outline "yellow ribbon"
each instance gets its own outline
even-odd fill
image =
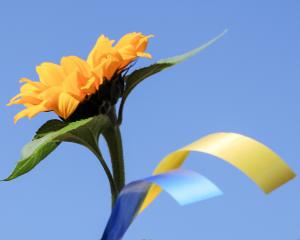
[[[269,148],[257,141],[248,137],[234,133],[215,133],[204,137],[183,148],[180,149],[166,156],[158,165],[152,174],[154,175],[167,172],[171,170],[179,168],[184,162],[191,151],[206,153],[215,156],[228,162],[240,170],[257,184],[265,193],[269,193],[285,183],[295,177],[295,174],[283,160]],[[156,185],[152,185],[148,192],[144,201],[140,208],[139,213],[140,213],[159,195],[161,191],[160,187]]]

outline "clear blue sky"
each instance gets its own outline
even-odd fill
[[[14,126],[12,118],[20,108],[16,107],[9,108],[4,105],[18,92],[20,76],[36,79],[35,66],[44,61],[58,62],[61,56],[72,55],[86,56],[99,35],[103,33],[115,39],[130,31],[139,31],[156,36],[151,41],[149,48],[154,57],[152,61],[142,59],[137,66],[146,65],[156,60],[185,52],[212,38],[228,27],[230,31],[222,40],[199,55],[171,69],[149,79],[136,89],[127,102],[122,130],[124,139],[127,175],[129,181],[150,175],[159,160],[170,152],[209,133],[221,131],[232,131],[248,135],[262,141],[279,153],[296,172],[300,173],[300,106],[300,47],[300,2],[296,0],[284,1],[232,1],[193,0],[177,1],[104,1],[86,0],[16,1],[1,1],[0,8],[1,89],[0,100],[0,114],[1,148],[0,177],[5,178],[15,165],[21,148],[31,137],[36,129],[46,120],[55,117],[50,113],[41,115],[30,121],[24,119]],[[299,178],[294,180],[268,196],[264,195],[252,182],[235,168],[215,158],[195,153],[185,166],[199,172],[214,181],[226,194],[222,197],[184,207],[180,206],[166,194],[162,194],[152,206],[136,219],[124,239],[129,240],[199,239],[212,240],[296,240],[300,238]],[[14,181],[0,185],[0,239],[11,240],[23,239],[28,240],[92,240],[99,239],[109,214],[110,200],[107,181],[97,160],[84,148],[70,144],[64,144],[30,173]]]

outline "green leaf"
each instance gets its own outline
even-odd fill
[[[109,118],[105,115],[100,115],[92,118],[91,117],[89,122],[79,127],[74,128],[70,131],[68,131],[56,137],[56,141],[57,140],[64,142],[70,142],[79,144],[84,146],[91,150],[94,153],[98,152],[98,143],[100,134],[104,132],[107,128],[111,126],[111,122]]]
[[[88,137],[92,132],[92,139],[96,141],[98,144],[98,139],[96,140],[104,129],[110,125],[110,121],[108,117],[103,115],[100,115],[95,117],[82,120],[76,122],[66,123],[61,122],[58,120],[52,120],[43,125],[38,131],[34,139],[23,147],[21,154],[21,160],[17,164],[10,176],[2,181],[8,181],[16,178],[30,171],[53,151],[57,147],[60,142],[64,141],[75,142],[84,145],[90,149],[94,147],[95,143],[92,143],[93,146],[88,145],[93,141],[85,142],[90,137]],[[82,137],[82,142],[78,141]],[[59,121],[60,123],[56,122]]]
[[[221,33],[221,34],[214,38],[209,41],[203,45],[188,52],[184,54],[170,58],[165,59],[157,62],[147,67],[146,67],[136,70],[126,77],[125,82],[126,80],[126,86],[122,100],[120,104],[119,112],[118,117],[118,123],[121,124],[122,120],[123,110],[126,99],[134,88],[145,79],[163,70],[182,62],[195,55],[201,51],[205,49],[214,43],[226,34],[227,30],[226,30]]]
[[[68,125],[68,123],[61,121],[57,119],[53,119],[48,121],[39,128],[36,133],[33,139],[37,139],[42,137],[51,132],[53,132],[59,130],[67,125]]]

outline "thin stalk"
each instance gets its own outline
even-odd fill
[[[118,193],[116,184],[111,173],[109,168],[106,163],[99,149],[97,151],[93,149],[92,151],[95,155],[101,164],[106,174],[110,184],[111,196],[112,204],[112,208],[114,207],[115,201],[117,197]]]
[[[120,129],[118,124],[116,124],[116,116],[114,108],[111,114],[111,117],[114,123],[113,126],[109,127],[103,134],[108,146],[110,154],[112,166],[114,181],[115,181],[118,193],[121,191],[125,184],[125,170],[124,161],[123,150],[122,139]]]

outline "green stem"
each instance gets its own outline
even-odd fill
[[[118,125],[114,123],[114,125],[108,128],[103,134],[108,146],[110,154],[112,166],[114,181],[115,181],[118,193],[121,191],[125,184],[125,172],[124,161],[123,152],[122,139],[120,129]],[[115,111],[113,111],[113,119],[116,119],[115,115]]]
[[[109,168],[106,163],[98,147],[96,151],[96,149],[90,149],[95,155],[101,164],[106,174],[110,184],[111,193],[112,203],[112,208],[114,207],[115,201],[117,197],[118,193],[116,184],[111,173]]]

